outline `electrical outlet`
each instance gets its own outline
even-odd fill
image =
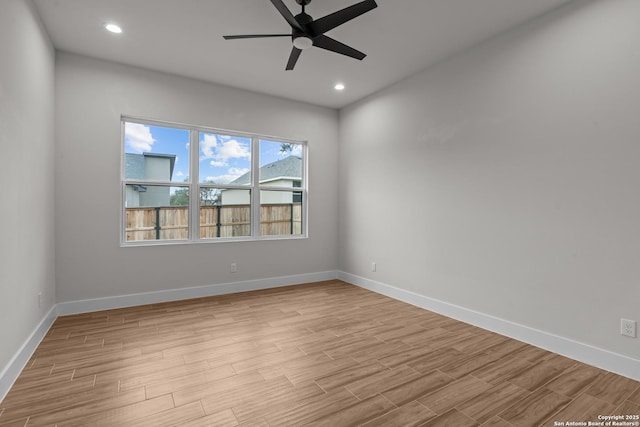
[[[237,262],[236,264],[235,262],[230,264],[230,272],[232,273],[236,273],[238,271],[237,266]]]
[[[627,336],[635,338],[636,336],[636,326],[637,324],[635,320],[623,319],[621,319],[621,323],[620,330],[621,335]]]
[[[372,272],[376,272],[377,271],[377,267],[376,262],[371,262],[371,270]]]

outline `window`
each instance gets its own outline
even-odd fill
[[[122,189],[123,195],[122,244],[223,241],[230,240],[252,240],[268,238],[294,238],[306,236],[306,142],[269,138],[263,136],[129,118],[122,119]]]

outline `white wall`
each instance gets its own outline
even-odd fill
[[[636,0],[575,1],[564,8],[437,65],[341,111],[340,116],[340,269],[350,274],[373,280],[640,360],[640,340],[619,336],[620,317],[640,320],[640,27],[640,2]],[[377,273],[370,272],[370,261],[377,262]]]
[[[53,307],[55,299],[54,238],[53,194],[54,190],[54,52],[31,3],[20,0],[2,0],[0,5],[0,180],[3,184],[0,218],[2,233],[0,240],[0,401],[6,385],[3,381],[12,382],[12,373],[7,373],[5,368],[29,338],[45,315]],[[38,293],[42,293],[42,306],[38,304]]]
[[[62,302],[284,276],[337,270],[337,169],[338,113],[333,110],[97,60],[72,54],[58,52],[56,67],[56,148],[56,253],[58,301]],[[120,248],[120,116],[124,115],[250,132],[308,141],[309,153],[309,238],[292,241],[273,241],[154,246]],[[237,262],[238,273],[230,274],[230,262]]]

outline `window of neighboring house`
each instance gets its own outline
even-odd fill
[[[176,125],[146,120],[123,118],[123,243],[141,243],[183,241],[251,240],[265,238],[289,238],[306,236],[306,142],[265,138],[258,135],[231,132],[192,126]]]

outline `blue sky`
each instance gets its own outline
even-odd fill
[[[227,184],[250,170],[251,160],[251,138],[200,132],[199,137],[199,176],[200,182],[213,182],[221,184]],[[126,122],[125,127],[125,152],[139,154],[146,152],[177,155],[172,182],[184,182],[189,174],[189,130]],[[292,154],[300,155],[300,150],[295,150],[291,153],[280,153],[281,141],[260,141],[260,166],[267,164]]]

